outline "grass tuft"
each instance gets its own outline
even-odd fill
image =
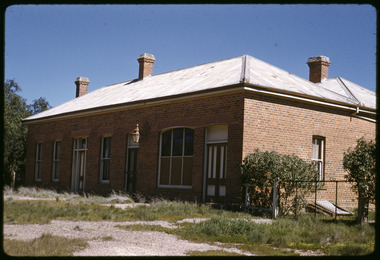
[[[223,250],[209,250],[205,251],[191,251],[187,252],[187,255],[190,256],[245,256],[245,255],[234,252],[230,252]]]

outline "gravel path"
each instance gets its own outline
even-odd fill
[[[6,223],[3,227],[3,239],[30,240],[41,237],[44,233],[69,238],[81,238],[88,241],[89,246],[82,251],[74,252],[74,256],[185,256],[191,251],[223,250],[249,256],[255,255],[235,248],[224,248],[222,243],[216,243],[212,245],[204,243],[196,243],[181,239],[175,235],[154,231],[136,231],[126,230],[116,227],[118,225],[134,225],[138,224],[155,225],[160,225],[166,228],[177,228],[177,225],[166,221],[131,221],[121,222],[101,221],[97,222],[83,221],[73,221],[53,220],[48,224],[25,224],[21,225],[15,224],[10,225]],[[197,223],[207,220],[207,218],[187,218],[177,222],[178,224],[186,222]],[[7,196],[13,199],[26,200],[55,200],[50,198],[43,199],[18,196]],[[143,203],[132,203],[128,204],[114,204],[114,206],[124,209],[141,205]],[[321,253],[310,251],[305,252],[296,250],[301,256],[314,256],[321,255]],[[252,219],[252,221],[262,224],[272,224],[272,219]]]
[[[180,239],[175,235],[154,231],[131,231],[125,230],[115,227],[117,225],[129,225],[140,224],[161,225],[168,228],[175,228],[177,225],[164,221],[144,221],[110,222],[62,221],[54,220],[49,224],[4,225],[4,238],[20,240],[26,240],[38,238],[44,233],[48,233],[57,236],[61,236],[69,238],[83,238],[88,240],[89,247],[81,251],[73,253],[76,256],[185,256],[187,252],[192,251],[222,250],[247,255],[254,255],[235,248],[224,248],[220,246],[211,245],[203,243],[196,243]]]

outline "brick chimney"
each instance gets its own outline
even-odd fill
[[[316,57],[310,57],[307,62],[308,65],[310,69],[309,72],[309,80],[314,83],[319,83],[328,78],[328,68],[331,63],[330,62],[329,58],[324,56],[318,56]]]
[[[154,55],[145,53],[143,54],[141,54],[137,60],[138,60],[139,64],[139,77],[138,79],[140,80],[148,76],[151,76],[152,74],[153,68],[153,64],[155,61]]]
[[[79,97],[83,95],[87,94],[88,90],[88,86],[90,82],[88,78],[84,77],[79,77],[75,80],[76,88],[76,97]]]

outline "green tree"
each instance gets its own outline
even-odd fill
[[[280,214],[285,215],[299,210],[306,205],[305,195],[316,187],[314,181],[319,177],[315,165],[306,162],[294,155],[281,155],[274,151],[268,151],[262,152],[257,148],[255,152],[246,156],[241,165],[241,180],[243,184],[248,184],[252,185],[249,191],[250,200],[255,202],[255,206],[266,208],[272,208],[272,188],[275,180],[279,181],[279,200]],[[295,196],[297,188],[297,199]]]
[[[32,114],[36,114],[44,111],[50,108],[52,108],[51,107],[48,102],[44,97],[40,97],[39,99],[35,100],[32,101],[34,102],[30,105],[28,105],[28,109],[31,113]]]
[[[359,138],[354,148],[350,148],[344,153],[343,162],[343,168],[349,173],[344,177],[350,182],[352,182],[352,187],[354,191],[358,194],[358,223],[363,223],[367,217],[368,208],[369,202],[375,203],[375,188],[376,166],[376,144],[373,140],[367,141],[363,138]]]
[[[14,80],[7,80],[4,84],[4,172],[3,179],[5,184],[9,184],[11,180],[11,174],[14,170],[16,172],[22,169],[25,162],[26,150],[27,127],[22,124],[22,119],[34,114],[50,108],[49,103],[43,98],[33,101],[33,104],[29,105],[26,104],[26,100],[19,95],[21,88]]]

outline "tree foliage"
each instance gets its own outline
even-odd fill
[[[359,138],[354,148],[350,148],[344,153],[343,162],[343,168],[349,173],[344,177],[350,182],[352,182],[352,187],[354,191],[358,194],[358,222],[362,223],[366,216],[366,208],[369,202],[375,203],[375,189],[376,167],[376,144],[373,140],[367,141],[363,138]]]
[[[16,172],[21,169],[25,161],[26,149],[27,127],[22,124],[22,119],[34,114],[50,108],[49,103],[43,98],[39,98],[38,100],[34,100],[31,105],[27,105],[25,99],[20,96],[21,88],[14,80],[7,80],[4,84],[4,174],[3,178],[5,183],[9,183],[11,174],[14,170]]]
[[[315,165],[306,162],[294,155],[281,155],[274,151],[268,151],[262,152],[257,148],[255,152],[246,156],[241,166],[241,180],[243,184],[248,184],[252,185],[249,191],[250,201],[254,202],[255,206],[266,208],[272,208],[272,189],[274,181],[279,181],[279,202],[280,214],[286,215],[305,206],[306,203],[305,196],[309,191],[315,188],[315,182],[319,176]],[[296,188],[297,190],[297,199],[296,196]]]

